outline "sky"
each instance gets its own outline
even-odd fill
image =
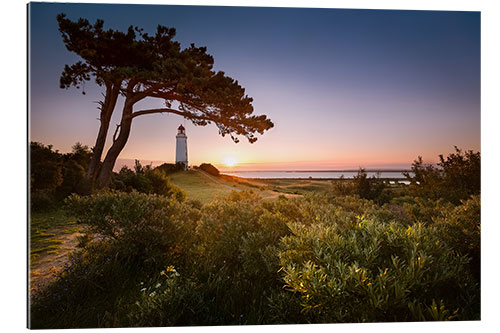
[[[205,47],[215,58],[215,68],[238,80],[254,100],[255,114],[266,114],[276,125],[251,145],[243,137],[237,145],[228,137],[220,137],[215,125],[199,127],[176,115],[146,115],[134,119],[131,134],[117,164],[117,168],[136,159],[149,163],[174,162],[176,129],[181,123],[186,127],[189,163],[195,166],[206,161],[226,170],[313,170],[371,168],[408,168],[418,155],[431,163],[437,161],[438,155],[452,153],[455,146],[480,152],[480,12],[321,9],[147,5],[110,5],[31,3],[30,8],[30,97],[30,140],[50,144],[62,152],[70,151],[76,141],[93,147],[99,126],[96,100],[102,99],[103,89],[91,81],[85,85],[85,95],[75,88],[59,89],[59,78],[64,66],[79,61],[78,57],[65,49],[57,29],[56,14],[65,12],[70,19],[87,18],[92,22],[103,18],[106,28],[125,30],[132,24],[153,33],[158,24],[175,27],[177,31],[176,39],[184,48],[191,43]],[[158,107],[162,102],[152,99],[138,103],[137,108]],[[112,120],[110,138],[119,118],[120,104]],[[233,168],[223,164],[226,160],[237,161]]]

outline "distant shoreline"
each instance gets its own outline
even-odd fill
[[[245,170],[241,171],[227,170],[220,170],[220,173],[239,173],[262,172],[277,172],[296,173],[300,173],[323,172],[333,172],[337,173],[344,172],[353,172],[357,173],[360,169],[349,169],[345,170]],[[382,173],[391,172],[411,172],[410,169],[399,170],[401,169],[364,169],[365,172],[369,173],[378,172]]]
[[[261,170],[257,171],[250,171],[220,171],[221,175],[246,179],[279,180],[277,179],[300,180],[308,179],[311,180],[343,180],[354,179],[358,174],[359,170],[339,170],[331,171],[327,170],[313,171],[299,170],[301,171],[265,171]],[[375,177],[382,180],[399,181],[405,180],[404,172],[412,173],[411,170],[389,170],[366,170],[366,173],[369,178]]]
[[[312,178],[307,177],[301,178],[253,178],[255,177],[243,178],[241,176],[241,179],[249,180],[270,181],[286,180],[293,181],[307,180],[322,181],[338,181],[342,180],[347,181],[351,181],[354,179],[352,178],[318,178],[310,177]],[[377,180],[390,181],[396,181],[401,182],[406,181],[406,178],[387,178],[381,177],[376,179],[379,179]],[[226,175],[228,174],[221,174],[225,176],[236,177],[238,176]]]

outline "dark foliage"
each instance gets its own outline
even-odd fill
[[[369,178],[364,168],[360,168],[356,176],[352,179],[345,179],[343,176],[339,179],[332,182],[332,186],[331,193],[339,196],[350,195],[356,195],[364,199],[372,200],[378,204],[383,204],[391,201],[393,194],[387,187],[382,180],[374,176]]]
[[[431,165],[424,165],[422,158],[420,156],[414,162],[411,169],[413,175],[407,172],[405,176],[411,183],[407,190],[409,194],[433,200],[444,199],[456,205],[460,204],[461,200],[466,200],[472,195],[480,195],[480,152],[468,151],[464,153],[459,148],[455,147],[455,153],[451,153],[445,158],[440,154],[440,161],[437,166]]]
[[[85,171],[88,167],[91,157],[91,153],[88,147],[77,142],[72,148],[72,153],[62,154],[57,151],[53,151],[51,145],[46,146],[37,142],[30,142],[30,201],[31,207],[34,211],[49,210],[57,206],[61,200],[72,193],[87,194],[90,192],[90,185],[85,176]]]
[[[177,200],[182,201],[186,200],[187,196],[183,190],[171,183],[163,169],[165,167],[152,168],[150,165],[142,166],[138,160],[135,160],[134,170],[130,170],[127,166],[122,167],[119,173],[113,174],[112,181],[110,185],[110,188],[115,190],[127,192],[137,191],[137,192],[149,194],[156,194],[168,197],[175,197]]]
[[[30,166],[30,186],[31,190],[54,190],[61,185],[63,181],[62,172],[62,155],[57,151],[52,151],[52,145],[46,146],[37,142],[30,142],[30,154],[29,158]]]
[[[480,197],[473,195],[468,201],[462,201],[462,204],[447,210],[444,210],[440,216],[435,219],[435,223],[439,230],[441,238],[452,248],[459,254],[466,255],[471,259],[470,264],[471,270],[477,281],[481,280],[480,279],[481,249],[480,244],[481,237],[480,236],[481,227],[480,218],[481,214]]]
[[[202,163],[198,168],[202,170],[211,175],[216,176],[218,177],[220,174],[219,170],[216,167],[209,163]]]
[[[385,184],[376,177],[368,178],[366,171],[361,167],[357,174],[354,178],[354,186],[358,195],[362,198],[375,201],[378,203],[384,203],[388,201],[387,198],[382,195],[385,188]]]
[[[169,163],[163,163],[154,169],[162,172],[166,175],[172,174],[173,173],[184,170],[184,165],[181,163],[175,163],[177,164]]]

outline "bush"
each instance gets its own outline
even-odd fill
[[[461,200],[466,200],[472,195],[480,195],[480,153],[471,151],[463,153],[459,148],[455,147],[455,153],[449,154],[445,161],[443,155],[439,155],[440,161],[436,167],[432,165],[424,165],[421,156],[414,162],[411,169],[413,175],[405,172],[405,176],[410,183],[407,189],[408,194],[425,198],[432,200],[444,199],[456,205],[460,204]]]
[[[153,169],[162,172],[166,175],[168,175],[176,172],[181,171],[185,169],[185,167],[183,163],[178,163],[174,164],[170,163],[163,163],[163,164]]]
[[[31,211],[46,211],[55,209],[58,205],[58,201],[56,198],[55,191],[48,189],[41,189],[37,190],[31,190],[30,195],[30,207]]]
[[[30,142],[30,154],[29,158],[30,166],[30,187],[32,191],[37,190],[54,190],[61,185],[63,181],[62,172],[62,156],[56,151],[52,151],[52,145],[46,146],[37,142]]]
[[[57,151],[53,151],[51,145],[46,146],[37,142],[30,142],[30,190],[31,208],[34,210],[44,210],[51,209],[59,205],[61,201],[71,193],[85,194],[89,194],[91,190],[91,184],[86,178],[86,171],[90,162],[91,153],[88,147],[77,142],[72,148],[72,153],[62,154]]]
[[[214,166],[212,164],[206,163],[202,163],[198,168],[202,170],[211,175],[216,176],[218,177],[220,174],[219,170]]]
[[[479,259],[479,196],[455,207],[449,203],[437,204],[421,199],[401,198],[381,207],[372,201],[355,196],[309,195],[302,198],[266,200],[251,192],[236,192],[203,206],[196,202],[181,202],[173,198],[135,192],[110,192],[84,197],[73,195],[67,201],[68,207],[88,229],[81,251],[74,254],[71,264],[45,292],[32,302],[32,326],[38,328],[209,325],[444,320],[454,319],[467,320],[479,318],[479,281],[473,274]]]
[[[375,177],[368,178],[366,171],[362,168],[360,168],[357,175],[352,179],[344,179],[343,174],[339,180],[332,181],[332,185],[330,193],[337,196],[356,195],[361,198],[371,200],[380,205],[390,201],[392,193],[381,180]]]
[[[80,194],[90,194],[91,190],[91,181],[86,178],[86,171],[85,167],[78,163],[74,160],[68,160],[64,165],[62,170],[63,176],[63,181],[57,191],[60,198],[64,198],[73,193]]]
[[[185,267],[194,241],[195,226],[200,217],[199,210],[171,198],[134,192],[130,193],[112,192],[83,197],[76,195],[70,196],[66,201],[68,210],[78,217],[77,221],[86,225],[86,242],[82,244],[83,248],[72,256],[71,263],[59,276],[56,282],[34,300],[32,310],[32,328],[102,327],[109,324],[109,316],[122,315],[117,312],[123,304],[136,301],[134,287],[141,281],[147,281],[163,267],[170,265]]]
[[[471,259],[470,266],[473,274],[478,282],[480,281],[480,217],[480,196],[472,196],[468,201],[462,201],[462,205],[444,211],[436,220],[436,227],[438,228],[440,236],[453,250],[462,255],[468,255]]]
[[[168,197],[172,197],[179,201],[185,201],[187,198],[187,194],[180,188],[172,184],[162,169],[152,169],[150,165],[143,167],[138,160],[136,160],[134,170],[130,170],[127,166],[122,167],[119,173],[113,175],[110,187],[112,189],[126,192],[137,191],[141,193],[162,195]]]
[[[76,195],[70,196],[66,201],[67,206],[74,216],[78,216],[77,221],[86,225],[92,233],[112,242],[115,247],[122,247],[120,256],[129,256],[142,264],[151,262],[153,268],[156,262],[167,262],[167,258],[171,260],[185,254],[186,250],[183,246],[190,246],[191,235],[194,231],[195,222],[198,217],[198,211],[187,205],[182,204],[176,200],[162,196],[141,194],[136,192],[129,193],[112,192],[83,197]]]
[[[431,224],[447,210],[453,209],[453,205],[448,201],[443,199],[433,200],[425,198],[420,197],[402,196],[404,197],[399,197],[392,200],[392,203],[402,208],[411,221],[424,223],[425,224]]]
[[[308,226],[301,224],[291,225],[293,235],[283,238],[286,249],[280,252],[280,262],[283,267],[283,278],[289,291],[299,298],[301,310],[312,322],[358,322],[440,320],[473,318],[479,309],[477,286],[467,269],[468,257],[456,253],[442,242],[436,229],[418,224],[405,228],[395,224],[379,224],[367,219],[359,218],[359,223],[351,228],[340,229],[333,225],[317,224]],[[293,308],[285,310],[296,314],[298,310]]]

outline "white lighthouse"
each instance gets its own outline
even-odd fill
[[[188,166],[187,149],[187,137],[185,133],[185,129],[181,124],[178,128],[178,132],[176,136],[176,164],[179,163],[184,163],[184,167],[187,171]]]

